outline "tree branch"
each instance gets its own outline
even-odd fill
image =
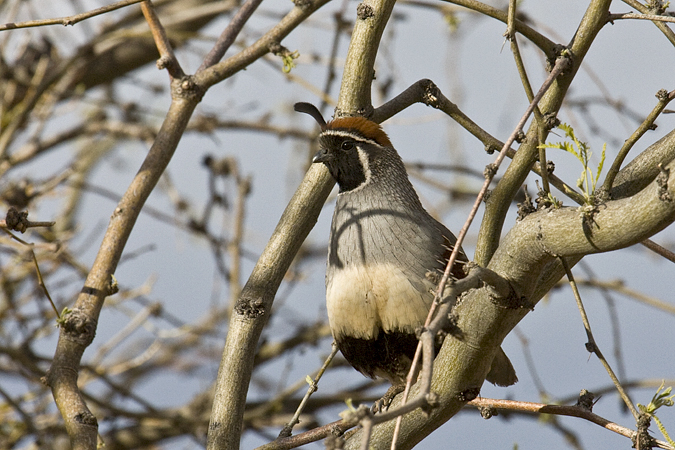
[[[611,251],[638,243],[661,230],[675,220],[675,199],[675,189],[675,176],[664,180],[658,178],[634,196],[606,203],[591,213],[575,208],[552,209],[533,213],[517,224],[503,239],[488,268],[508,279],[518,295],[526,299],[525,304],[533,305],[565,274],[556,257],[566,257],[571,265],[587,254]],[[441,407],[434,409],[428,418],[419,410],[403,417],[399,448],[410,448],[459,411],[465,402],[476,396],[490,367],[494,353],[505,336],[529,312],[528,308],[506,308],[495,303],[487,287],[472,292],[455,309],[463,339],[447,338],[435,362],[432,390],[439,394]],[[371,443],[377,448],[385,448],[389,444],[394,425],[387,423],[373,428]],[[665,174],[675,169],[675,161],[662,169]],[[418,395],[419,385],[413,387],[413,395]],[[347,448],[356,448],[350,439]],[[626,216],[634,219],[626,222]]]
[[[127,241],[143,206],[170,160],[187,125],[189,119],[202,95],[195,95],[188,89],[181,88],[182,95],[174,98],[157,137],[139,171],[115,209],[91,270],[71,312],[63,317],[60,323],[61,332],[52,364],[45,378],[47,385],[51,387],[53,395],[63,418],[74,450],[96,448],[98,432],[97,420],[89,410],[77,386],[78,372],[82,355],[87,346],[93,341],[100,312],[106,297],[114,292],[115,283],[113,276]],[[177,79],[173,87],[176,92],[181,82]]]
[[[252,15],[263,0],[247,0],[241,7],[232,19],[226,28],[219,37],[218,40],[204,59],[197,72],[201,71],[211,66],[219,61],[224,55],[241,31],[248,20]]]
[[[668,24],[661,21],[653,21],[654,25],[660,30],[671,43],[671,44],[675,46],[675,33],[669,28]],[[647,15],[652,12],[649,8],[637,0],[623,0],[623,2],[634,8],[643,14]]]
[[[618,173],[613,183],[610,193],[611,198],[618,199],[633,195],[645,188],[658,175],[659,167],[654,161],[666,164],[675,159],[675,129],[647,148],[638,155]]]
[[[216,390],[208,437],[207,448],[212,449],[226,448],[238,449],[246,396],[253,366],[253,359],[261,332],[267,321],[276,292],[287,270],[305,238],[315,223],[326,199],[332,188],[334,183],[328,172],[318,165],[312,165],[286,208],[276,228],[243,289],[231,319],[216,384]]]
[[[633,146],[647,131],[655,129],[654,123],[657,118],[662,112],[671,100],[675,99],[675,90],[669,92],[662,90],[656,94],[658,102],[652,111],[633,134],[625,142],[611,166],[605,178],[601,191],[608,192],[612,189],[615,179],[628,153]]]
[[[89,11],[69,16],[59,18],[35,20],[17,23],[7,23],[3,25],[0,25],[0,31],[12,29],[35,27],[51,25],[55,25],[72,26],[81,21],[118,9],[143,1],[144,0],[124,0]]]
[[[511,163],[502,178],[486,201],[485,214],[480,228],[474,260],[481,266],[487,265],[498,246],[508,206],[525,179],[539,155],[538,144],[540,137],[545,139],[547,132],[541,137],[536,123],[532,123],[526,135],[526,140],[520,147]],[[579,26],[566,51],[572,59],[571,67],[564,74],[557,78],[557,82],[549,89],[539,105],[542,115],[555,116],[559,110],[566,93],[595,37],[606,23],[605,19],[609,8],[610,0],[594,0],[589,6]]]
[[[564,416],[581,418],[630,439],[634,439],[637,434],[635,431],[612,422],[594,413],[590,410],[580,405],[555,405],[507,400],[483,398],[477,398],[467,404],[482,410],[485,409],[509,412],[513,411],[539,415],[542,414],[552,414],[560,416]],[[672,450],[671,446],[664,442],[656,441],[657,447]]]
[[[145,0],[141,5],[141,9],[150,29],[161,58],[157,61],[157,66],[160,70],[166,68],[172,79],[183,78],[185,74],[176,57],[166,31],[162,25],[150,0]]]
[[[541,50],[542,50],[549,60],[554,60],[559,50],[560,46],[535,30],[520,20],[516,19],[513,25],[516,31],[523,35]],[[508,21],[508,13],[503,10],[498,9],[475,0],[443,0],[449,3],[455,4],[501,21],[506,24]]]
[[[271,45],[278,44],[294,29],[313,13],[331,0],[309,0],[305,1],[298,1],[295,7],[276,25],[253,44],[237,54],[221,62],[204,69],[195,74],[195,82],[206,89],[219,82],[246,68],[249,64],[270,52]]]
[[[231,319],[218,377],[207,443],[209,449],[238,449],[246,396],[253,366],[253,359],[261,332],[267,321],[277,289],[300,246],[315,223],[324,203],[335,184],[324,165],[312,165],[287,207],[242,292]],[[355,26],[351,43],[337,111],[372,111],[370,93],[374,60],[382,33],[394,4],[395,0],[370,0],[359,5],[361,12]],[[309,6],[295,8],[275,27],[264,37],[251,46],[250,51],[243,52],[196,75],[200,82],[208,85],[227,75],[243,68],[242,64],[253,55],[268,53],[270,44],[277,42],[310,13],[327,1],[317,0]],[[368,74],[360,77],[355,74]]]
[[[374,74],[374,64],[379,48],[379,43],[394,6],[395,2],[388,0],[372,0],[361,3],[357,8],[357,18],[352,35],[344,69],[336,113],[337,117],[343,116],[360,115],[370,117],[373,113],[371,93],[371,87]]]

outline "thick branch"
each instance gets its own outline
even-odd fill
[[[660,231],[675,220],[675,175],[664,182],[660,176],[642,191],[631,197],[609,202],[601,206],[589,217],[576,208],[568,208],[542,211],[532,214],[516,225],[502,241],[488,268],[509,280],[524,303],[533,306],[562,276],[563,272],[556,258],[560,256],[565,257],[573,264],[587,254],[611,251],[635,244]],[[401,449],[410,448],[457,413],[465,403],[476,396],[491,365],[494,353],[504,338],[530,309],[524,308],[507,308],[495,302],[488,288],[483,288],[468,295],[455,309],[462,339],[447,338],[435,362],[432,390],[439,395],[441,407],[433,410],[428,419],[420,409],[404,417],[398,444]],[[388,448],[394,424],[388,423],[373,428],[371,444],[375,448]],[[675,170],[675,161],[664,168],[664,173]],[[347,448],[354,448],[359,438],[354,436]],[[412,395],[418,395],[419,386],[415,385]]]
[[[357,20],[352,35],[347,57],[344,68],[342,82],[336,110],[336,116],[351,115],[364,115],[369,117],[373,112],[371,93],[371,86],[374,75],[374,64],[379,48],[379,43],[394,6],[395,1],[377,0],[371,0],[361,3],[357,8]]]
[[[276,292],[287,270],[306,236],[314,225],[334,182],[324,165],[312,165],[288,206],[242,291],[231,320],[219,372],[207,444],[208,449],[237,449],[239,444],[246,395],[253,367],[253,359],[261,332],[267,321]],[[352,41],[345,66],[363,65],[355,72],[345,70],[345,74],[366,73],[370,76],[358,78],[343,77],[342,91],[349,89],[355,91],[341,95],[337,109],[345,111],[363,110],[365,105],[371,109],[370,90],[374,60],[382,33],[394,4],[394,0],[369,0],[360,5],[361,12],[352,35],[361,37]],[[274,35],[280,39],[311,12],[323,4],[327,0],[315,0],[310,6],[296,7],[267,35],[251,47],[251,54],[266,53]],[[242,64],[252,56],[247,52],[238,55],[204,70],[195,76],[205,85],[217,81],[222,77],[242,68]],[[366,98],[352,96],[354,92],[369,93]],[[371,13],[363,15],[364,10]],[[373,57],[364,57],[365,53]]]
[[[287,270],[305,238],[316,222],[323,205],[334,184],[327,171],[321,166],[313,165],[288,205],[267,245],[242,291],[231,319],[217,380],[216,391],[209,430],[207,449],[236,449],[239,445],[246,396],[254,362],[253,356],[256,352],[259,337],[267,321],[276,292]]]
[[[508,168],[486,203],[486,208],[478,239],[474,260],[484,267],[490,260],[499,245],[499,241],[509,204],[522,185],[538,156],[539,129],[537,123],[532,123],[526,135],[526,140],[520,147]],[[556,115],[569,88],[586,54],[595,38],[606,22],[605,20],[611,0],[596,0],[590,4],[577,30],[568,47],[568,52],[572,59],[572,67],[553,84],[539,104],[539,108],[544,115]]]
[[[610,192],[612,198],[617,199],[633,195],[646,187],[655,177],[660,172],[656,162],[668,163],[675,158],[675,129],[669,133],[658,141],[650,146],[636,157],[620,171],[614,180],[612,188]]]
[[[46,378],[66,425],[73,449],[95,449],[98,432],[96,419],[87,407],[77,385],[78,371],[82,355],[85,349],[93,340],[99,315],[105,298],[114,292],[114,282],[112,278],[127,241],[143,206],[170,160],[187,125],[189,119],[201,96],[191,96],[186,90],[186,95],[174,99],[156,139],[140,169],[113,213],[93,266],[71,312],[65,315],[60,324],[61,330],[53,362]]]

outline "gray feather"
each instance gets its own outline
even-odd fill
[[[416,329],[423,325],[434,297],[435,284],[427,274],[440,274],[445,268],[456,239],[450,231],[427,213],[408,178],[402,161],[384,133],[375,124],[345,120],[327,124],[319,139],[320,149],[314,161],[325,164],[340,188],[331,227],[326,278],[326,297],[329,321],[336,343],[347,360],[358,370],[370,377],[382,376],[397,384],[403,383],[417,345]],[[510,385],[518,379],[508,359],[500,349],[487,379],[499,385]],[[452,271],[453,276],[463,277],[462,263],[468,260],[461,251]]]
[[[448,245],[453,245],[456,239],[450,231],[428,214],[422,205],[414,189],[409,181],[402,162],[393,149],[377,148],[379,154],[370,159],[370,180],[359,188],[339,193],[332,223],[327,272],[327,281],[335,277],[337,273],[345,268],[358,266],[368,268],[391,265],[401,270],[409,283],[422,298],[427,311],[433,300],[434,283],[428,278],[427,272],[443,272],[449,254]],[[412,331],[422,325],[418,316],[405,318],[409,323],[405,331]],[[463,252],[459,261],[467,261]],[[369,293],[363,292],[360,296],[365,298]]]

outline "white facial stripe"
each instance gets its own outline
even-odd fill
[[[365,180],[363,184],[359,188],[369,183],[371,178],[371,172],[369,162],[368,154],[360,148],[360,147],[357,143],[357,153],[363,169]]]
[[[375,145],[380,145],[376,141],[353,133],[342,130],[327,130],[320,133],[323,135],[335,136],[349,138],[353,139],[353,140],[367,143]]]

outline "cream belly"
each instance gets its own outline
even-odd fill
[[[327,308],[330,326],[334,337],[349,336],[362,339],[375,339],[380,330],[413,333],[417,327],[423,325],[434,297],[428,292],[421,292],[414,288],[404,273],[393,264],[380,264],[372,267],[358,266],[349,266],[334,272],[326,287]]]

